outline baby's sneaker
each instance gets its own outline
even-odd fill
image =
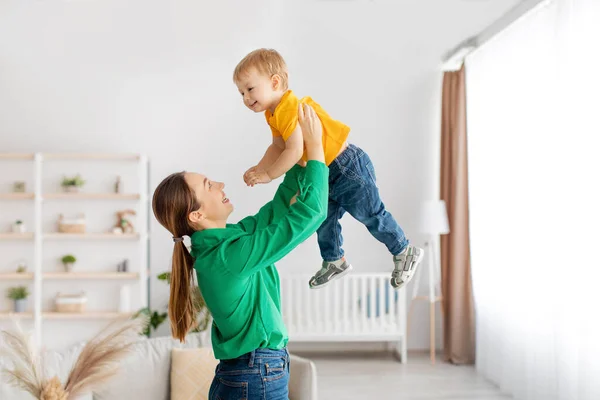
[[[423,258],[424,254],[423,249],[410,245],[405,248],[403,252],[393,257],[393,260],[395,265],[390,282],[392,286],[396,289],[400,288],[409,282],[413,277],[416,270]]]
[[[312,289],[316,289],[321,288],[325,286],[335,279],[340,278],[352,270],[352,266],[343,258],[336,261],[331,262],[323,261],[322,267],[309,281],[309,287]]]

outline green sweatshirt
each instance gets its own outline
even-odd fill
[[[246,217],[237,224],[228,224],[225,228],[209,229],[195,232],[192,236],[192,255],[200,289],[213,318],[212,341],[214,354],[217,359],[232,359],[258,348],[281,349],[287,345],[288,338],[281,314],[280,285],[279,276],[274,264],[314,233],[326,218],[328,199],[328,169],[322,162],[310,160],[305,168],[296,166],[287,173],[272,201],[263,206],[255,216]],[[296,203],[289,205],[291,198],[299,191]]]

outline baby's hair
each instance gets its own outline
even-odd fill
[[[261,48],[253,51],[248,54],[239,62],[234,71],[233,78],[234,82],[238,82],[242,74],[246,72],[253,67],[257,69],[259,73],[265,74],[271,77],[276,74],[281,77],[282,90],[288,90],[288,73],[287,66],[283,58],[276,50],[272,49]]]

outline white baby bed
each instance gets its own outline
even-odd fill
[[[395,290],[390,286],[390,273],[351,273],[319,290],[311,290],[308,286],[309,275],[281,275],[282,312],[288,331],[290,342],[352,342],[357,341],[392,342],[396,344],[395,350],[402,363],[407,362],[406,326],[406,296],[405,289]]]

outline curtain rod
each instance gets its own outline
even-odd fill
[[[556,0],[525,0],[518,3],[498,19],[478,34],[465,40],[446,53],[442,59],[443,65],[443,70],[454,70],[459,69],[467,55],[482,45],[507,28],[523,16],[539,6],[544,6]]]

